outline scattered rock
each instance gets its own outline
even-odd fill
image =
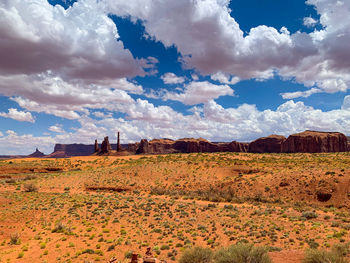
[[[279,186],[281,187],[285,187],[291,185],[287,182],[285,181],[281,181],[283,182],[280,182]]]
[[[332,197],[332,194],[328,192],[317,192],[316,197],[317,195],[317,200],[321,202],[325,202],[329,201]]]

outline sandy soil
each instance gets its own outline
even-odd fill
[[[268,253],[274,263],[301,262],[306,248],[313,247],[326,250],[336,244],[350,243],[349,229],[350,157],[349,153],[321,154],[252,154],[218,153],[214,154],[181,154],[154,156],[82,157],[59,159],[39,159],[31,158],[0,161],[0,262],[105,262],[114,255],[122,262],[130,262],[125,257],[128,252],[133,251],[143,254],[147,247],[151,247],[154,254],[168,262],[177,262],[184,249],[193,246],[203,246],[215,249],[240,242],[248,242],[271,247],[281,251]],[[330,195],[330,200],[319,200],[319,193]],[[29,184],[37,187],[37,191],[27,192]]]

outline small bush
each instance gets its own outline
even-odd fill
[[[209,249],[207,248],[195,247],[184,251],[179,261],[181,263],[211,263],[213,258],[213,252]]]
[[[272,263],[267,253],[268,252],[267,248],[261,247],[254,247],[253,245],[245,244],[237,244],[229,247],[220,249],[215,255],[214,260],[215,263]]]
[[[58,222],[55,227],[52,231],[52,233],[64,233],[68,234],[71,233],[71,229],[68,227],[62,222]]]
[[[38,187],[36,185],[32,184],[25,184],[24,187],[24,191],[27,192],[36,192],[38,191]]]
[[[303,263],[345,263],[347,262],[346,257],[346,255],[344,255],[343,251],[336,248],[335,248],[330,251],[321,250],[313,249],[307,250],[306,253]]]
[[[307,220],[316,218],[319,216],[314,212],[310,211],[306,211],[302,213],[302,217],[307,219],[309,219]]]
[[[15,245],[19,245],[21,243],[19,234],[17,233],[13,234],[10,236],[10,244]]]

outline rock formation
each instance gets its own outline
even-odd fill
[[[174,141],[170,139],[156,139],[149,142],[145,139],[142,139],[136,151],[137,154],[157,154],[180,153],[185,153],[208,152],[246,152],[247,148],[247,144],[233,141],[229,143],[212,143],[202,138],[198,139],[189,138],[185,138]]]
[[[282,144],[282,152],[291,153],[299,152],[310,153],[333,152],[343,152],[347,151],[347,139],[345,135],[341,133],[337,132],[325,132],[309,131],[310,130],[295,134],[289,136]]]
[[[64,158],[74,156],[86,156],[90,155],[94,153],[94,145],[74,144],[56,144],[54,148],[54,152],[49,155],[48,157],[59,158]]]
[[[56,144],[54,152],[46,157],[63,158],[74,156],[86,156],[94,154],[110,154],[114,155],[137,154],[158,154],[181,153],[210,152],[255,152],[259,153],[268,152],[274,153],[283,152],[291,153],[296,152],[341,152],[349,150],[347,138],[343,134],[335,132],[325,132],[305,131],[305,132],[291,135],[287,138],[279,135],[273,135],[257,139],[249,144],[234,141],[230,142],[210,142],[201,138],[200,139],[186,138],[177,140],[165,139],[156,139],[149,141],[143,138],[140,142],[120,145],[120,135],[119,131],[117,144],[110,144],[106,136],[101,146],[96,140],[94,144],[89,145],[79,144]]]
[[[88,156],[94,154],[96,149],[96,145],[94,144],[87,145],[85,144],[56,144],[52,153],[45,157],[54,158],[65,158],[73,156]],[[124,148],[133,153],[137,152],[136,151],[136,144],[130,144],[130,151],[129,149],[129,145],[127,144],[121,144],[120,146],[122,150]],[[112,150],[117,148],[117,144],[110,144],[112,148]],[[101,149],[101,145],[99,143],[98,146],[99,150]],[[139,144],[138,142],[137,145]]]
[[[96,138],[94,146],[94,152],[96,153],[100,151],[100,149]]]
[[[153,152],[150,152],[149,148],[149,144],[147,139],[142,139],[140,142],[139,146],[136,151],[136,154],[148,154]]]
[[[271,135],[269,136],[260,138],[250,143],[248,148],[248,152],[257,153],[281,153],[282,151],[282,143],[287,139],[283,136],[279,135]]]
[[[29,155],[28,156],[28,157],[33,158],[40,158],[45,156],[44,153],[40,152],[38,149],[38,148],[35,149],[37,150],[33,153]]]
[[[121,151],[120,140],[120,133],[118,130],[117,137],[117,152],[120,152]]]
[[[112,148],[109,142],[109,139],[107,135],[105,138],[104,136],[104,139],[101,145],[101,149],[100,153],[104,154],[107,153],[111,152]]]

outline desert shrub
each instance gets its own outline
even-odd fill
[[[267,253],[268,249],[264,247],[255,247],[249,244],[244,244],[238,243],[240,244],[233,245],[227,248],[222,248],[215,254],[214,259],[214,263],[270,263],[271,261]]]
[[[32,184],[25,184],[24,187],[24,191],[27,192],[36,192],[38,191],[38,187],[36,185]]]
[[[67,234],[71,232],[71,229],[68,227],[62,222],[58,222],[55,227],[52,231],[52,233],[67,233]]]
[[[17,233],[15,233],[11,235],[10,238],[10,244],[15,245],[19,245],[21,243],[19,234]]]
[[[213,253],[210,249],[207,248],[195,247],[184,251],[179,261],[181,263],[212,263]]]
[[[303,263],[344,263],[348,262],[346,258],[346,253],[343,249],[339,247],[340,248],[334,248],[330,251],[313,249],[307,250],[304,258]]]
[[[13,184],[17,182],[17,180],[13,178],[9,178],[11,179],[6,179],[5,182],[9,184]]]
[[[318,217],[318,215],[314,212],[310,211],[306,211],[302,213],[302,217],[308,219],[313,219]]]
[[[32,175],[28,175],[22,180],[32,180],[38,178],[36,176]]]

